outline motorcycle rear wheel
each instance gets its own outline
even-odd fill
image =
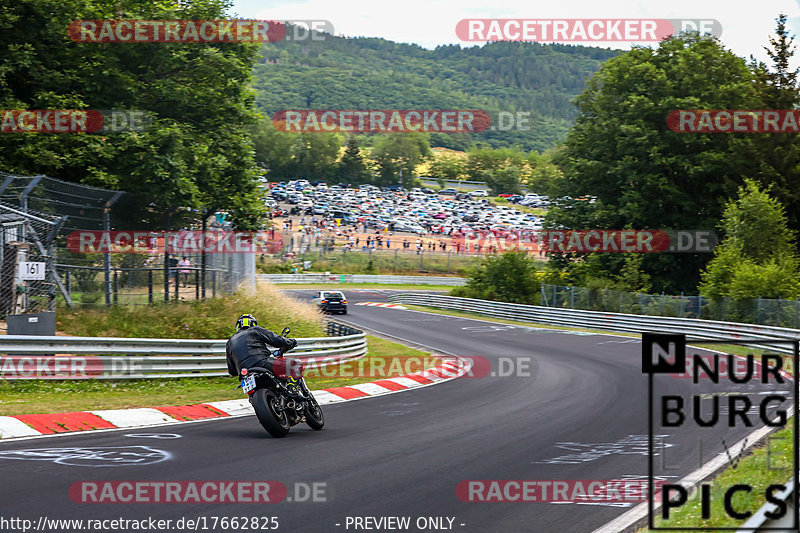
[[[276,393],[268,389],[261,388],[256,390],[252,396],[252,403],[258,419],[263,428],[272,436],[278,438],[284,437],[288,433],[291,426],[288,420],[287,414],[280,407],[280,400]]]

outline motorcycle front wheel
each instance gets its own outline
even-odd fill
[[[321,430],[324,425],[324,416],[320,407],[316,400],[309,394],[310,398],[307,402],[305,411],[306,423],[314,430]]]
[[[272,390],[262,388],[256,390],[252,396],[252,403],[258,419],[264,429],[271,435],[278,438],[283,437],[289,432],[290,426],[287,415],[280,405],[280,398]]]

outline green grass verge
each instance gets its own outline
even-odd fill
[[[509,202],[506,198],[493,198],[489,201],[494,205],[507,205],[521,212],[526,213],[534,214],[538,216],[544,216],[548,211],[544,208],[535,208],[518,204],[513,204]]]
[[[463,318],[471,318],[485,321],[512,325],[516,325],[549,329],[605,334],[610,334],[637,338],[641,335],[615,332],[610,332],[606,330],[601,330],[573,327],[555,325],[497,318],[477,313],[434,308],[427,306],[415,305],[398,302],[409,309]]]
[[[451,290],[453,286],[440,285],[406,284],[390,284],[368,283],[335,283],[330,283],[289,284],[277,284],[276,287],[283,289],[325,289],[329,290],[336,289],[380,289],[403,290],[436,290],[447,291]]]
[[[334,274],[390,274],[411,275],[424,274],[464,276],[481,261],[482,256],[473,255],[425,251],[419,255],[412,251],[377,250],[372,253],[357,251],[345,252],[339,248],[334,251],[320,255],[319,252],[309,252],[304,256],[300,256],[294,261],[306,260],[311,262],[310,272],[330,272]],[[257,262],[256,268],[259,273],[278,273],[286,265],[279,260],[272,258]],[[393,244],[402,242],[403,236],[391,236]],[[408,236],[409,242],[416,243],[416,237]],[[448,251],[453,250],[452,246],[448,244]],[[449,238],[443,240],[449,242]]]
[[[78,381],[56,380],[24,380],[16,381],[0,380],[0,414],[7,415],[50,413],[105,409],[118,409],[174,405],[183,405],[225,400],[246,398],[240,391],[235,389],[238,383],[231,377],[211,377],[207,378],[186,378],[143,380],[88,380]],[[410,357],[421,363],[413,371],[433,366],[435,361],[428,353],[380,338],[367,336],[369,353],[364,359],[349,364],[360,365],[391,369],[393,361],[407,361]],[[372,381],[384,377],[325,377],[323,372],[309,371],[308,385],[312,390],[351,385]],[[344,375],[358,374],[354,371]]]
[[[741,460],[736,468],[729,468],[717,476],[712,482],[710,519],[702,519],[699,491],[684,505],[672,511],[668,520],[656,519],[656,527],[685,528],[734,528],[739,527],[745,522],[728,517],[724,509],[724,490],[736,484],[746,484],[752,487],[752,492],[738,491],[732,499],[732,506],[739,512],[749,511],[755,513],[766,501],[764,496],[766,487],[772,484],[785,484],[792,476],[793,452],[792,448],[793,436],[793,423],[790,419],[787,423],[787,428],[772,435],[766,443],[757,448],[749,455]],[[639,532],[649,531],[645,528]]]

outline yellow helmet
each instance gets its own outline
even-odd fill
[[[252,327],[258,325],[257,320],[250,314],[243,314],[237,319],[236,326],[236,330],[237,332],[244,328]]]

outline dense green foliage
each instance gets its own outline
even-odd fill
[[[278,131],[269,120],[262,118],[252,128],[256,161],[268,174],[271,180],[303,178],[321,180],[341,181],[353,184],[369,183],[382,185],[395,184],[410,186],[414,178],[426,168],[425,175],[437,180],[458,179],[485,181],[495,193],[519,191],[521,182],[548,194],[553,188],[554,182],[561,174],[548,153],[540,154],[535,151],[527,153],[516,147],[507,148],[471,147],[465,157],[446,153],[434,155],[430,149],[433,134],[418,132],[382,134],[370,137],[350,135],[345,142],[343,134],[318,132],[295,133]],[[361,142],[371,141],[372,146],[362,147]]]
[[[747,180],[745,186],[740,188],[737,200],[729,202],[725,210],[721,227],[726,236],[715,251],[714,258],[703,273],[702,295],[713,298],[730,297],[739,300],[758,297],[777,298],[795,298],[798,294],[798,269],[800,262],[794,245],[795,233],[788,228],[784,209],[776,199],[772,198],[753,181]]]
[[[185,3],[147,0],[18,0],[3,3],[0,13],[0,109],[57,109],[142,110],[154,119],[147,131],[100,134],[13,133],[0,135],[0,169],[25,174],[46,174],[60,179],[137,193],[125,207],[125,225],[154,224],[169,228],[183,223],[179,218],[190,209],[226,208],[241,227],[255,226],[260,212],[255,187],[251,141],[244,126],[254,121],[253,98],[249,87],[252,65],[257,54],[257,45],[230,43],[204,44],[101,44],[72,42],[66,32],[71,21],[85,19],[222,19],[229,6],[226,0],[197,0]]]
[[[555,44],[497,42],[480,47],[441,46],[429,51],[416,45],[396,43],[382,39],[333,37],[324,41],[267,43],[261,49],[262,57],[254,69],[256,98],[259,109],[269,116],[282,109],[480,109],[489,112],[495,122],[499,111],[530,112],[529,130],[489,131],[470,134],[432,134],[430,144],[464,151],[477,141],[495,147],[518,145],[527,151],[548,149],[564,137],[576,114],[570,101],[583,90],[586,78],[597,71],[601,62],[620,53],[614,50]]]
[[[537,267],[533,257],[525,252],[508,252],[500,255],[488,255],[473,271],[466,285],[452,289],[451,294],[455,296],[493,300],[507,302],[538,304],[541,284],[540,280],[536,277]]]
[[[575,197],[584,194],[597,195],[596,203],[574,202],[548,214],[549,224],[577,229],[711,229],[717,226],[726,203],[746,177],[767,179],[780,171],[769,162],[782,156],[762,154],[768,134],[675,133],[667,128],[666,116],[675,109],[764,109],[769,86],[764,71],[727,51],[717,39],[684,33],[661,42],[657,48],[636,48],[605,63],[578,99],[579,117],[555,159],[568,178],[558,180],[558,193]],[[698,284],[700,270],[710,258],[709,254],[659,254],[648,254],[641,261],[641,268],[656,291],[694,291]],[[586,266],[586,258],[555,257],[555,264],[573,273],[572,283],[583,284],[598,273],[619,273],[626,262],[625,254],[594,254]]]
[[[441,154],[430,162],[428,166],[427,176],[439,181],[440,186],[444,187],[444,180],[461,180],[465,179],[465,163],[463,158],[458,156],[447,154]]]

